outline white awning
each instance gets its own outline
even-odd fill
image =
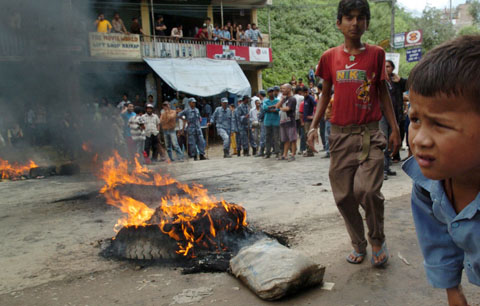
[[[247,78],[236,61],[230,60],[216,60],[205,58],[144,58],[145,62],[171,87],[175,90],[189,94],[204,97],[216,95],[226,92],[232,93],[241,96],[251,94],[251,87]]]

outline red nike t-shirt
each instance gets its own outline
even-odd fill
[[[365,44],[365,49],[362,53],[355,55],[353,61],[348,53],[344,51],[344,44],[328,50],[321,57],[316,73],[316,75],[327,81],[332,82],[335,92],[332,110],[332,115],[330,120],[332,124],[343,126],[354,124],[359,125],[381,120],[382,115],[379,102],[379,87],[386,78],[385,63],[385,53],[383,49],[377,46]]]

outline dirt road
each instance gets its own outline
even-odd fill
[[[114,236],[113,227],[121,213],[116,208],[108,206],[101,197],[93,196],[102,185],[92,175],[84,174],[76,177],[55,177],[46,179],[12,182],[0,182],[0,231],[2,235],[0,253],[0,305],[169,305],[180,304],[213,305],[262,305],[270,304],[259,299],[236,279],[225,273],[182,275],[180,270],[157,266],[139,269],[133,264],[105,259],[99,256],[98,241]],[[309,158],[300,157],[293,163],[247,157],[224,159],[211,152],[210,160],[177,164],[158,164],[154,168],[185,182],[197,182],[205,185],[216,197],[246,206],[249,224],[271,233],[278,233],[288,238],[291,247],[299,250],[317,262],[327,266],[325,281],[336,284],[331,291],[314,288],[279,302],[275,305],[441,305],[446,303],[444,291],[431,289],[426,281],[410,212],[409,196],[411,185],[410,180],[395,165],[398,175],[385,182],[383,190],[386,200],[386,235],[391,257],[387,269],[373,269],[368,261],[360,265],[346,264],[345,257],[351,249],[343,222],[335,207],[328,180],[328,160],[319,157]],[[473,303],[480,301],[480,291],[465,280],[465,292]]]

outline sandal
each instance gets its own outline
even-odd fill
[[[364,260],[366,256],[366,253],[359,253],[354,250],[353,250],[351,254],[349,254],[346,258],[347,262],[351,263],[352,264],[361,264]],[[354,260],[357,259],[359,257],[363,257],[362,258],[360,261]],[[352,255],[356,258],[355,259],[351,259],[350,256],[351,255]]]
[[[290,156],[288,159],[288,162],[295,161],[295,157],[294,156]]]
[[[377,263],[375,263],[374,258],[372,255],[371,262],[371,264],[375,267],[380,267],[384,266],[387,262],[389,257],[389,254],[386,245],[385,241],[382,245],[381,249],[377,252],[373,252],[372,250],[372,254],[376,257],[378,258],[379,257],[383,254],[385,254],[385,258],[381,261]]]

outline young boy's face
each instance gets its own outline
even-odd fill
[[[344,34],[345,38],[354,39],[360,39],[361,37],[368,28],[366,16],[361,14],[359,10],[352,10],[349,14],[342,16],[341,21],[337,20],[337,28]]]
[[[472,108],[472,102],[468,101],[462,97],[449,97],[442,95],[435,97],[425,97],[411,91],[410,96],[411,107],[409,113],[410,120],[409,133],[409,142],[412,152],[416,159],[424,176],[433,180],[454,179],[463,179],[473,178],[480,173],[480,155],[478,151],[480,144],[480,114]]]

